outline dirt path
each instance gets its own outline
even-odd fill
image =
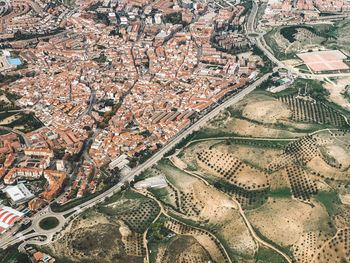
[[[257,241],[263,245],[272,249],[282,256],[290,263],[292,263],[292,261],[289,256],[280,250],[269,243],[261,239],[255,232],[245,214],[240,204],[236,199],[233,198],[231,199],[235,202],[239,209],[239,211],[243,219],[251,234]]]
[[[222,136],[224,137],[219,137],[207,138],[192,140],[187,143],[183,148],[185,148],[192,144],[192,143],[204,141],[219,140],[235,139],[239,140],[243,140],[262,141],[289,141],[291,142],[296,141],[300,138],[276,138],[256,137],[252,137],[232,136]],[[323,129],[315,131],[309,134],[309,135],[313,135],[323,131],[328,131],[332,130],[336,131],[340,129],[332,129],[326,128],[328,129]],[[345,117],[346,121],[348,120]]]
[[[187,169],[182,169],[177,165],[176,164],[172,159],[173,158],[168,157],[168,160],[177,168],[189,174],[194,177],[195,177],[200,180],[206,185],[209,186],[209,183],[198,174],[193,171],[185,170]],[[168,180],[167,182],[169,183]]]
[[[338,229],[334,236],[329,239],[330,240],[325,241],[321,247],[317,250],[317,252],[322,251],[327,244],[337,237],[338,233],[342,230],[348,229],[346,228],[348,227],[344,228]],[[317,257],[318,253],[315,253],[311,261],[312,262],[316,262]]]
[[[160,212],[157,217],[153,222],[155,222],[157,218],[158,219],[161,214],[163,214],[167,217],[179,223],[184,224],[184,223],[170,216],[165,210],[161,202],[156,198],[149,192],[146,190],[138,190],[134,189],[132,190],[147,197],[152,199],[157,202],[157,203],[160,208]],[[231,259],[228,254],[225,248],[222,244],[217,238],[216,236],[209,232],[210,231],[205,230],[211,237],[215,239],[223,250],[225,254],[226,257],[230,263],[232,263]],[[149,263],[148,250],[147,243],[146,241],[148,240],[144,240],[145,243],[147,256],[146,257]],[[199,231],[203,231],[203,229],[194,226],[190,226],[193,228]],[[149,229],[145,230],[148,231],[148,230]]]
[[[249,221],[246,216],[240,204],[236,199],[232,197],[233,202],[234,201],[238,208],[239,212],[245,223],[250,233],[257,242],[272,249],[282,256],[290,263],[292,263],[292,261],[289,256],[280,250],[269,243],[261,239],[255,232]],[[206,185],[209,185],[209,183],[203,178],[191,172],[184,170],[188,173],[203,181]],[[179,170],[181,168],[177,167],[175,163],[173,163]]]
[[[148,227],[143,234],[143,243],[145,247],[146,252],[146,256],[144,260],[145,263],[150,263],[149,256],[148,248],[147,243],[147,236],[149,228],[150,227]],[[160,208],[160,210],[158,214],[155,218],[151,223],[152,224],[157,221],[160,216],[163,212],[164,215],[165,213],[163,206],[159,205],[158,201],[157,203]],[[147,196],[147,193],[143,193],[142,189],[141,192],[139,189],[139,191],[133,188],[130,189],[133,190],[133,191]],[[155,200],[154,198],[153,200]]]
[[[183,148],[185,148],[189,146],[191,144],[197,142],[215,140],[223,140],[232,139],[243,140],[262,141],[295,141],[299,139],[297,138],[273,138],[255,137],[249,137],[231,136],[223,136],[225,137],[220,137],[206,138],[193,140],[187,143]]]

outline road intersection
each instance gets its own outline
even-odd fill
[[[55,234],[59,233],[70,220],[86,209],[91,207],[111,196],[121,189],[122,185],[127,181],[131,181],[142,172],[156,164],[164,155],[175,147],[180,142],[188,136],[202,127],[211,119],[223,110],[237,103],[253,91],[271,76],[272,72],[264,75],[260,78],[250,83],[249,85],[204,115],[196,122],[176,135],[144,163],[134,168],[126,175],[122,178],[121,182],[112,187],[99,195],[79,205],[64,212],[58,213],[53,212],[49,205],[32,217],[32,225],[24,231],[15,235],[0,240],[0,248],[4,248],[22,241],[25,241],[20,245],[20,249],[24,249],[25,245],[29,244],[44,245],[50,243],[54,238]],[[253,6],[247,22],[247,34],[251,42],[257,46],[276,66],[273,71],[276,71],[283,68],[288,70],[289,73],[300,77],[309,78],[316,76],[312,74],[303,74],[288,68],[269,51],[263,43],[263,38],[264,32],[255,32],[254,23],[257,14],[258,4],[253,0]],[[56,217],[59,221],[59,225],[51,230],[44,230],[39,227],[39,222],[46,217]],[[95,99],[95,90],[91,89],[90,102],[87,111],[83,114],[89,114]],[[337,74],[330,74],[326,76],[340,76]],[[39,237],[45,237],[45,240],[37,240]],[[84,158],[89,158],[88,154],[84,154]],[[25,134],[23,137],[26,139]]]

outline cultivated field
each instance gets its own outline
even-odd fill
[[[173,188],[184,192],[189,188],[201,190],[196,195],[196,200],[204,190],[199,185],[193,186],[195,178],[202,181],[201,185],[206,188],[206,183],[217,188],[206,198],[217,200],[221,192],[239,202],[256,234],[288,255],[297,262],[339,262],[343,258],[349,260],[345,245],[340,245],[336,232],[349,226],[349,213],[347,205],[350,201],[350,190],[348,191],[350,169],[350,134],[345,117],[338,110],[325,103],[295,98],[295,90],[291,89],[273,96],[258,91],[249,96],[235,106],[221,113],[196,134],[191,141],[174,156],[170,157],[171,165],[177,166],[176,174],[169,166],[170,161],[164,162],[167,166],[157,165],[171,183]],[[230,225],[224,232],[214,225],[211,229],[220,239],[230,239],[234,233],[229,233]],[[311,92],[312,97],[321,98],[319,86]],[[220,218],[220,214],[207,214],[208,222],[213,222],[212,217]],[[198,218],[192,217],[193,222],[201,222],[200,217],[205,209],[199,210]],[[252,133],[252,126],[260,128],[260,133]],[[329,242],[333,252],[326,251]],[[258,248],[255,252],[255,257],[260,257]],[[312,82],[310,87],[317,84]]]
[[[314,262],[343,262],[350,259],[349,249],[350,209],[350,133],[344,112],[323,100],[320,83],[308,80],[311,98],[296,98],[298,85],[302,86],[307,82],[298,80],[292,87],[280,93],[272,95],[265,91],[258,90],[233,107],[222,112],[208,123],[205,127],[181,144],[183,148],[171,152],[157,164],[137,177],[136,181],[160,175],[166,179],[166,186],[137,190],[125,190],[93,208],[82,213],[78,218],[74,219],[47,249],[53,255],[78,262],[97,262],[101,256],[107,262],[143,262],[147,255],[151,263],[176,262],[241,262],[280,263],[290,261],[303,263]]]

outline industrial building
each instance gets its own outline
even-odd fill
[[[24,216],[24,214],[16,210],[11,208],[12,207],[2,206],[4,207],[0,207],[0,234],[4,233],[5,232],[10,228],[19,220]]]
[[[4,189],[3,192],[6,193],[7,197],[9,197],[13,205],[18,205],[26,202],[34,198],[34,195],[29,191],[25,185],[21,183],[15,186],[9,186]]]

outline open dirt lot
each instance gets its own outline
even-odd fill
[[[331,232],[335,229],[331,229],[328,224],[329,218],[327,212],[323,206],[315,202],[313,208],[311,205],[287,198],[279,198],[273,199],[271,198],[267,203],[255,210],[247,211],[246,214],[251,223],[262,235],[278,244],[282,246],[288,246],[292,245],[298,241],[304,233],[322,230],[324,232]]]
[[[211,257],[207,251],[194,237],[190,236],[181,235],[171,239],[166,247],[161,249],[161,251],[157,257],[157,263],[168,262],[180,263],[185,262],[207,262],[211,260]]]
[[[333,102],[347,110],[350,111],[350,103],[349,99],[344,96],[344,94],[346,91],[346,87],[350,82],[350,78],[348,77],[343,77],[345,78],[336,79],[338,80],[332,82],[336,85],[334,85],[328,82],[326,82],[323,86],[329,93],[328,99]]]
[[[118,263],[127,262],[139,262],[140,257],[126,254],[125,245],[122,241],[123,237],[119,229],[127,227],[121,222],[112,222],[106,217],[98,213],[92,211],[84,217],[79,217],[71,223],[69,232],[62,235],[58,240],[48,246],[51,252],[56,256],[60,258],[67,258],[77,262],[99,262],[103,258],[104,262]]]
[[[275,123],[281,120],[288,120],[291,116],[291,112],[287,105],[277,100],[271,98],[263,101],[257,101],[249,104],[244,107],[242,114],[243,116],[249,119],[255,120],[264,123]]]

